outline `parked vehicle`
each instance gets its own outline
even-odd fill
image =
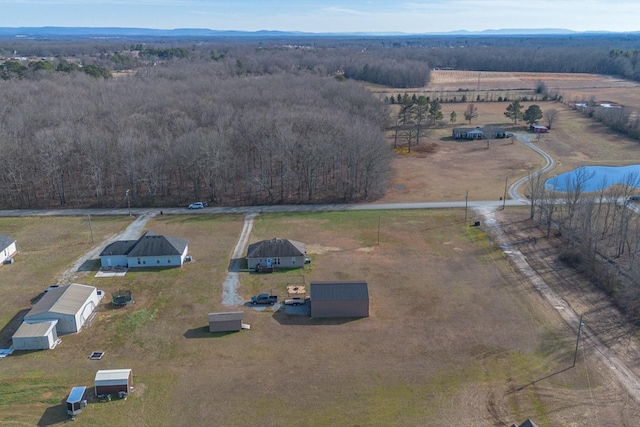
[[[278,299],[277,295],[272,295],[264,293],[265,294],[261,294],[254,296],[251,297],[251,304],[255,305],[260,304],[265,304],[274,305],[278,300]]]
[[[304,259],[304,263],[306,264],[310,264],[311,263],[311,259],[307,257],[307,258]]]
[[[291,297],[293,298],[285,299],[284,304],[287,305],[303,305],[306,303],[306,299],[302,297]]]
[[[206,206],[202,203],[204,202],[193,202],[195,203],[191,203],[188,207],[188,209],[201,209],[205,207]]]
[[[630,201],[640,201],[640,196],[638,195],[633,195],[635,196],[631,196],[627,199]]]

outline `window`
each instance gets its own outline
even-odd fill
[[[160,264],[160,260],[158,258],[157,260],[157,264]]]
[[[139,258],[137,258],[137,264],[140,265],[141,263],[141,259]]]
[[[294,258],[293,256],[291,261],[293,265],[294,263],[295,265],[296,260],[295,256]]]
[[[169,259],[171,258],[167,259],[167,263],[170,264],[171,263],[171,259]]]

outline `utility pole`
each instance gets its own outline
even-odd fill
[[[91,239],[92,244],[94,241],[94,239],[92,229],[91,217],[89,213],[88,216],[89,224]]]
[[[465,196],[465,217],[464,221],[466,225],[467,222],[467,216],[468,198],[468,191],[467,189]]]
[[[583,325],[582,320],[582,313],[580,316],[579,322],[579,326],[575,350],[573,363],[572,367],[575,367],[577,358],[579,342],[580,341],[581,329]]]
[[[130,196],[130,191],[131,190],[127,189],[125,194],[127,199],[128,205],[128,215],[131,216]]]
[[[377,235],[377,245],[381,244],[380,243],[380,216],[378,216],[378,220]]]
[[[508,176],[506,176],[505,179],[504,198],[503,196],[503,205],[502,209],[504,210],[505,209],[507,193],[507,190]]]

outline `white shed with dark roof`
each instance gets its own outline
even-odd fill
[[[208,313],[209,329],[210,332],[234,332],[242,330],[243,311],[238,311],[236,312],[224,312]]]
[[[56,328],[57,320],[43,322],[30,324],[31,323],[22,323],[21,325],[12,337],[12,345],[15,350],[30,350],[53,349],[56,345],[58,338]]]
[[[258,266],[270,268],[303,268],[306,252],[306,244],[288,239],[276,238],[271,239],[260,241],[249,245],[246,258],[249,269],[256,269]]]
[[[16,243],[16,239],[5,235],[0,234],[0,266],[6,260],[11,258],[17,251]]]
[[[79,332],[92,315],[99,303],[99,299],[96,287],[73,283],[53,289],[44,294],[41,298],[24,317],[24,323],[39,323],[57,320],[56,330],[58,334],[72,333]]]
[[[368,286],[366,282],[311,282],[310,287],[311,317],[315,318],[338,317],[369,317],[369,299]]]

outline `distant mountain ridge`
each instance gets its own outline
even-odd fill
[[[115,27],[51,27],[0,27],[0,37],[33,38],[62,37],[106,37],[110,38],[129,37],[286,37],[359,36],[376,36],[380,37],[389,36],[460,36],[515,35],[568,35],[591,34],[617,34],[613,32],[580,32],[563,29],[491,29],[480,31],[473,31],[461,30],[446,32],[407,33],[401,32],[327,32],[319,33],[309,32],[268,30],[252,31],[228,30],[215,30],[199,28],[160,29]]]

